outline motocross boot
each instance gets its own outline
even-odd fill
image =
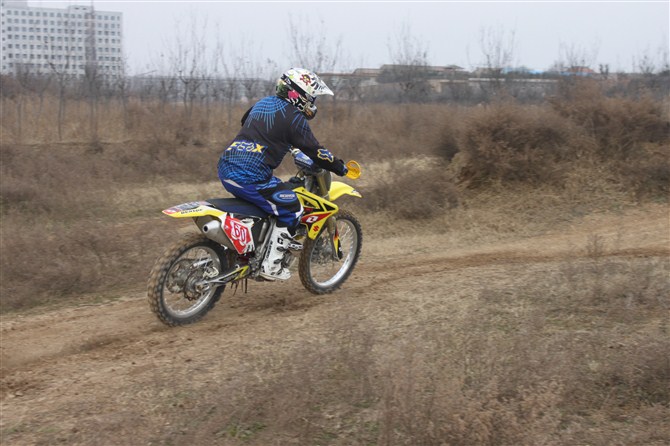
[[[268,280],[287,280],[291,277],[291,273],[288,268],[283,266],[285,254],[290,250],[296,251],[302,249],[302,245],[294,241],[288,229],[283,227],[276,227],[275,225],[270,236],[269,245],[265,257],[261,266],[260,276]]]

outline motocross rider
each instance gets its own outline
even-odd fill
[[[342,160],[336,157],[321,145],[313,134],[308,123],[317,113],[315,102],[318,96],[334,94],[314,72],[299,68],[292,68],[281,75],[276,84],[276,95],[262,98],[246,112],[242,119],[242,128],[232,142],[222,154],[218,163],[218,175],[225,189],[236,197],[250,201],[268,213],[277,216],[277,223],[272,231],[268,249],[261,266],[260,276],[269,280],[287,280],[292,273],[282,266],[283,257],[288,248],[294,249],[302,247],[292,239],[299,225],[303,209],[293,189],[295,185],[273,176],[273,170],[278,167],[286,154],[294,147],[299,149],[321,167],[341,176],[346,175],[347,168]]]

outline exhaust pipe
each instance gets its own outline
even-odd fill
[[[199,217],[195,219],[196,224],[205,236],[229,249],[235,250],[235,248],[223,231],[221,221],[211,216],[206,216],[204,217]]]

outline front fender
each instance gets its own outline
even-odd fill
[[[329,193],[329,197],[332,202],[336,200],[343,195],[349,195],[357,197],[362,199],[362,196],[357,190],[350,186],[344,183],[336,181],[332,181]]]

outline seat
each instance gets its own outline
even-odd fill
[[[234,214],[239,214],[256,217],[264,218],[268,216],[269,214],[256,205],[245,200],[237,198],[214,198],[205,200],[215,208]]]

